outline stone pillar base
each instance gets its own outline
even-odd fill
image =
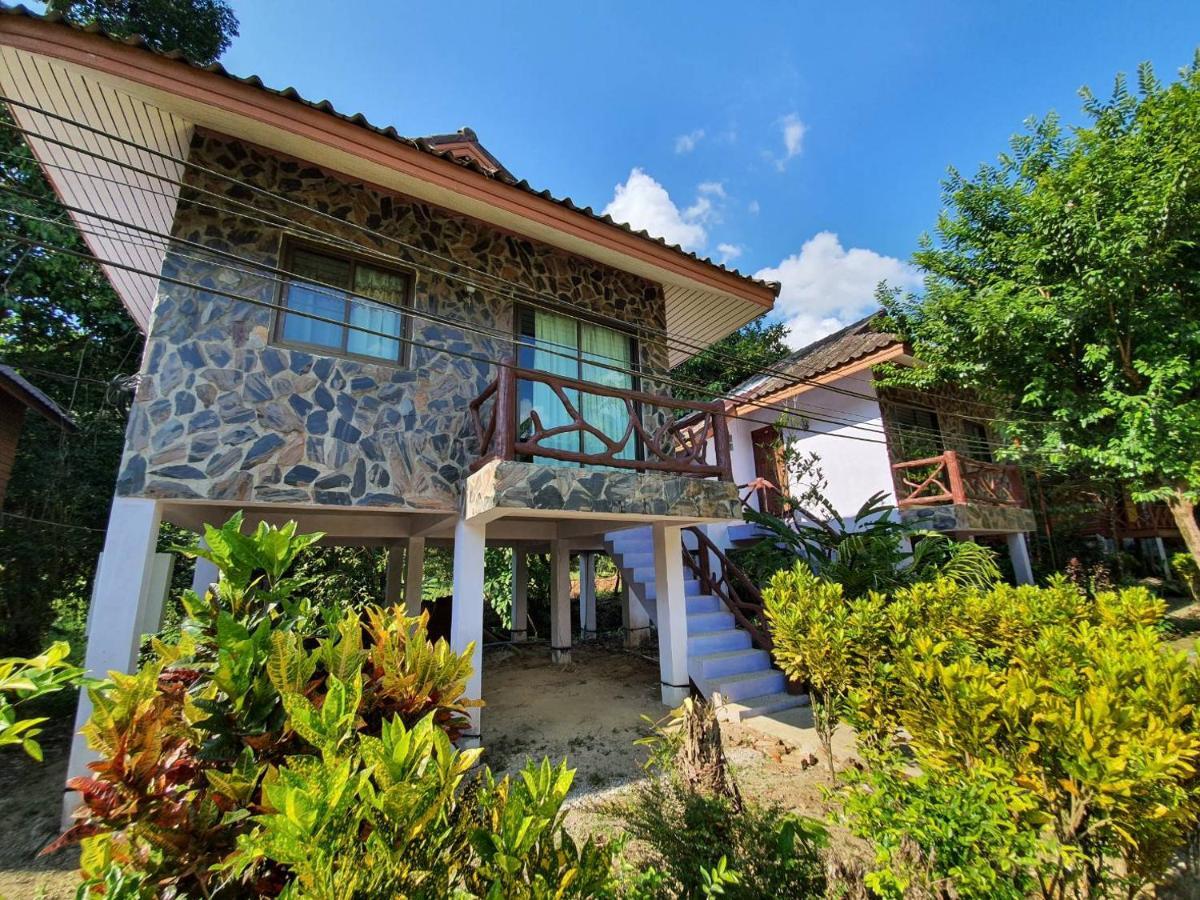
[[[510,640],[515,643],[525,642],[527,639],[527,629],[514,629],[510,631]]]

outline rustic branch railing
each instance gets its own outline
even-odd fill
[[[960,504],[975,503],[989,505],[1025,507],[1026,501],[1019,471],[1015,465],[981,461],[962,456],[955,451],[949,450],[938,456],[897,463],[893,465],[900,507],[949,503]]]
[[[472,465],[472,471],[494,459],[511,460],[526,456],[590,465],[732,480],[729,437],[723,404],[686,401],[567,378],[506,363],[501,365],[497,377],[468,406],[481,451],[480,457]],[[566,424],[546,426],[535,407],[523,422],[518,422],[520,383],[539,383],[548,387],[566,415]],[[609,434],[582,414],[582,395],[611,398],[623,401],[624,425],[621,435]],[[573,450],[547,445],[542,442],[565,435],[587,436],[599,449],[594,451]],[[647,407],[660,408],[666,412],[667,424],[653,431],[646,427],[643,416]],[[714,463],[706,460],[709,439],[714,447]],[[693,410],[684,420],[676,419],[678,409]]]
[[[717,596],[732,614],[739,625],[749,633],[755,646],[770,652],[773,646],[763,609],[763,599],[759,590],[744,572],[729,559],[702,529],[693,526],[683,529],[697,540],[697,550],[683,553],[684,562],[700,583],[705,593]]]

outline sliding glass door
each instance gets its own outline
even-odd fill
[[[624,391],[634,389],[634,343],[630,337],[615,330],[540,310],[518,307],[517,318],[518,362],[521,367]],[[534,430],[533,415],[535,411],[544,431],[571,424],[573,419],[550,385],[526,381],[519,384],[519,434],[528,435]],[[620,441],[629,426],[629,413],[624,399],[565,389],[563,393],[587,423],[611,439]],[[603,453],[608,448],[597,436],[581,431],[569,431],[541,440],[540,446],[573,453]],[[637,459],[637,442],[632,437],[616,458]],[[572,466],[576,463],[542,458],[542,463]]]

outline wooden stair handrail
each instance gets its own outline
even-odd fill
[[[766,623],[757,621],[751,616],[763,616],[764,602],[761,593],[745,573],[728,558],[703,530],[695,525],[682,529],[697,538],[697,560],[685,549],[683,555],[684,562],[707,592],[721,599],[734,617],[737,624],[749,633],[755,646],[770,652],[774,646]],[[719,578],[713,579],[710,557],[714,558],[720,567],[721,574]],[[745,591],[746,600],[731,583],[731,575]]]

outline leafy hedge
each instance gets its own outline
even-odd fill
[[[1189,654],[1171,651],[1161,640],[1163,604],[1142,588],[1086,595],[1061,578],[1044,588],[997,585],[983,591],[943,579],[882,595],[846,599],[841,589],[802,566],[776,576],[764,593],[778,660],[791,677],[812,684],[814,700],[858,728],[871,766],[849,777],[845,804],[853,829],[876,843],[878,868],[869,883],[882,894],[897,896],[917,884],[933,888],[949,879],[960,896],[1088,897],[1129,894],[1161,876],[1174,854],[1185,844],[1200,815],[1200,787],[1195,768],[1200,749],[1197,727],[1200,675]]]

